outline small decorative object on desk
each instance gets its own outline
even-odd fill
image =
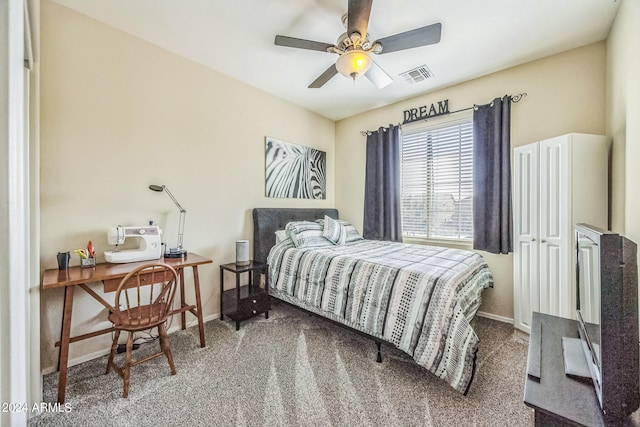
[[[249,240],[236,240],[236,265],[241,266],[245,266],[250,264],[249,251]]]
[[[96,266],[95,257],[95,248],[92,243],[92,241],[88,241],[87,249],[77,249],[73,252],[80,256],[81,268],[94,267]]]
[[[68,252],[58,252],[57,257],[58,266],[59,270],[67,270],[68,268],[69,261],[70,257],[70,253]]]

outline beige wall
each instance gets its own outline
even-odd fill
[[[106,228],[118,224],[138,225],[154,219],[165,231],[165,240],[171,247],[176,238],[178,212],[168,197],[147,190],[150,183],[166,184],[187,210],[185,247],[213,259],[215,263],[200,269],[205,317],[218,315],[218,264],[234,260],[234,240],[251,237],[250,209],[257,206],[337,207],[343,217],[362,229],[364,169],[364,138],[359,132],[402,121],[402,110],[448,98],[450,111],[484,103],[504,94],[529,93],[512,111],[512,144],[516,146],[570,132],[623,134],[618,146],[629,153],[630,132],[637,141],[639,130],[626,120],[630,113],[639,113],[637,101],[625,93],[638,93],[638,63],[626,54],[638,32],[628,21],[638,19],[638,4],[623,2],[610,43],[598,43],[533,62],[339,121],[335,123],[46,0],[42,4],[41,150],[41,268],[54,268],[56,252],[83,247],[90,238],[101,251],[107,250]],[[264,139],[266,135],[327,151],[327,201],[309,201],[264,198]],[[482,311],[499,316],[513,318],[512,257],[484,254],[496,278],[495,288],[485,292]],[[52,370],[58,356],[52,345],[59,337],[62,307],[61,291],[46,292],[42,299],[42,369]],[[614,152],[613,179],[613,226],[624,227],[624,200],[637,195],[636,175],[633,182],[624,173],[625,157]],[[88,296],[77,291],[73,325],[74,333],[83,333],[106,325],[106,312]],[[99,337],[71,347],[71,359],[79,361],[105,351],[109,344],[107,337]],[[627,202],[626,225],[640,235],[640,225],[630,223],[640,207]],[[605,73],[609,69],[609,113],[605,113]]]
[[[640,169],[637,164],[640,154],[640,57],[637,52],[640,35],[640,2],[625,0],[621,4],[607,43],[607,133],[613,137],[612,160],[612,230],[624,233],[634,241],[640,242]]]
[[[621,4],[607,42],[607,133],[613,137],[612,160],[612,229],[625,235],[640,245],[640,169],[636,161],[640,158],[640,57],[637,53],[637,48],[640,37],[640,1],[624,0]]]
[[[333,122],[226,76],[208,69],[51,2],[42,1],[41,156],[41,268],[56,268],[55,253],[83,247],[90,239],[98,246],[99,262],[107,246],[106,231],[109,226],[145,224],[154,219],[164,230],[167,244],[176,246],[178,210],[167,196],[147,190],[148,184],[166,184],[187,211],[184,242],[187,249],[213,259],[214,263],[199,269],[205,317],[218,315],[218,265],[235,260],[234,240],[252,237],[251,211],[252,207],[332,207],[334,203],[334,156],[335,126]],[[271,199],[264,197],[264,139],[266,135],[319,149],[327,152],[327,199],[320,201],[288,199]],[[47,291],[42,296],[42,369],[49,370],[55,366],[58,356],[52,344],[59,339],[62,308],[62,291]],[[106,325],[106,310],[79,289],[76,294],[72,330],[80,334]],[[71,359],[79,361],[109,349],[109,336],[102,336],[71,346]],[[99,291],[101,286],[93,283],[92,288]],[[80,262],[74,256],[72,265]]]
[[[479,104],[487,103],[496,97],[508,94],[514,95],[523,92],[529,94],[520,102],[512,106],[512,145],[517,146],[571,132],[605,134],[605,44],[601,42],[516,67],[362,114],[337,122],[336,127],[336,188],[335,203],[343,218],[351,221],[361,230],[363,213],[365,162],[365,139],[359,131],[376,129],[381,126],[401,122],[403,118],[403,110],[447,99],[451,111]],[[495,287],[486,291],[481,311],[508,318],[513,318],[512,256],[483,253],[495,276]]]

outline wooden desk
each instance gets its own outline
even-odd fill
[[[58,403],[64,403],[67,378],[69,344],[113,331],[113,327],[77,336],[71,337],[71,324],[74,290],[77,285],[89,294],[109,310],[114,311],[113,306],[86,285],[89,283],[102,281],[105,285],[105,292],[114,291],[113,283],[122,279],[131,271],[140,266],[155,261],[145,261],[141,262],[116,264],[103,263],[91,268],[72,267],[67,270],[52,269],[44,272],[42,290],[64,287],[64,301],[61,339],[55,345],[60,347],[58,368],[59,372]],[[205,347],[204,327],[202,313],[198,271],[197,267],[203,264],[212,263],[212,260],[193,253],[188,253],[187,258],[166,258],[158,260],[172,266],[179,275],[180,301],[180,307],[171,312],[172,315],[180,312],[182,329],[186,329],[186,311],[190,312],[197,317],[199,329],[201,347]],[[185,304],[184,271],[186,267],[192,267],[193,271],[196,305]]]

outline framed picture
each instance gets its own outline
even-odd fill
[[[326,199],[326,152],[315,149],[278,140],[267,136],[266,141],[266,197],[283,198]]]

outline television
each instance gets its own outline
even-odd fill
[[[637,247],[635,243],[621,235],[586,224],[576,224],[575,229],[576,255],[576,277],[577,281],[576,296],[577,307],[576,314],[579,336],[578,345],[582,350],[587,369],[582,374],[591,378],[597,399],[603,412],[607,417],[622,418],[632,414],[640,405],[640,355],[639,340]]]

